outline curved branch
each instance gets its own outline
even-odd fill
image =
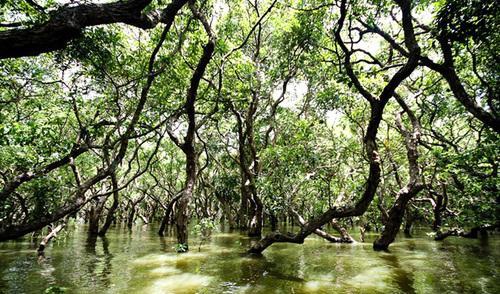
[[[170,24],[177,13],[189,0],[174,0],[164,9],[160,11],[152,11],[148,13],[141,12],[152,0],[130,0],[101,4],[85,4],[69,7],[63,7],[53,12],[49,20],[44,23],[28,28],[6,30],[0,32],[0,59],[11,58],[26,56],[33,56],[61,49],[65,47],[70,41],[79,37],[83,34],[85,28],[98,25],[102,25],[116,23],[123,23],[143,29],[149,29],[153,28],[160,23]]]

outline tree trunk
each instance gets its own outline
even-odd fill
[[[316,229],[313,233],[332,243],[353,243],[354,241],[349,235],[349,238],[341,237],[341,238],[333,236],[324,231],[320,229]],[[296,211],[292,209],[291,212],[294,215],[298,222],[301,227],[305,227],[306,223],[302,216]],[[347,235],[348,235],[346,231],[344,230]]]
[[[97,235],[99,230],[99,224],[103,208],[107,198],[108,197],[102,196],[95,200],[95,203],[92,203],[89,215],[89,226],[88,233],[91,235]]]
[[[99,236],[104,237],[113,222],[115,218],[115,212],[118,207],[119,201],[118,183],[116,177],[116,173],[112,173],[111,175],[111,179],[113,192],[113,201],[111,206],[108,210],[108,213],[107,213],[105,222],[101,229],[98,233]]]
[[[255,193],[252,193],[251,212],[249,227],[248,236],[251,237],[260,237],[262,232],[263,220],[263,205],[259,197],[256,195],[256,189],[251,189],[255,191]]]
[[[164,236],[165,229],[166,230],[168,230],[168,223],[173,210],[175,204],[183,195],[182,193],[170,200],[165,211],[165,214],[163,218],[158,232],[159,236]]]
[[[441,241],[450,236],[455,236],[467,238],[477,239],[480,235],[483,237],[487,237],[488,233],[486,232],[489,230],[494,230],[500,228],[500,223],[497,223],[497,224],[474,227],[469,231],[468,232],[457,228],[451,229],[445,232],[438,232],[435,238],[433,238],[437,241]]]
[[[405,236],[410,237],[411,237],[411,233],[413,224],[414,218],[411,213],[410,209],[407,208],[406,210],[405,223],[404,228],[404,232]]]
[[[397,198],[394,204],[388,213],[388,218],[380,237],[374,242],[373,247],[376,250],[387,250],[389,245],[393,242],[401,226],[408,202],[421,191],[424,187],[421,181],[420,168],[418,162],[418,145],[420,138],[420,125],[417,118],[401,97],[396,94],[394,96],[404,111],[408,116],[412,124],[412,130],[410,131],[405,128],[401,120],[400,113],[396,117],[396,126],[403,135],[405,139],[405,145],[407,152],[407,158],[409,165],[409,173],[410,177],[409,182],[406,186],[399,190],[396,196]]]
[[[189,250],[188,243],[188,230],[189,214],[188,207],[193,195],[194,188],[196,179],[196,156],[194,148],[192,145],[188,146],[185,145],[186,162],[186,182],[185,187],[180,198],[177,202],[176,206],[176,210],[175,221],[176,221],[178,252],[185,252]]]
[[[239,213],[238,218],[239,228],[242,230],[246,230],[248,227],[249,203],[250,198],[249,195],[250,194],[246,186],[245,185],[246,181],[246,177],[242,176],[241,182],[240,193],[241,196]]]
[[[277,229],[278,225],[278,220],[276,216],[272,213],[270,213],[269,216],[270,223],[271,227],[271,230],[274,231]]]
[[[172,134],[169,134],[176,144],[181,148],[185,155],[186,159],[186,178],[185,187],[183,191],[182,196],[178,201],[176,207],[176,214],[175,216],[177,232],[177,252],[186,252],[189,250],[188,243],[188,230],[189,214],[188,207],[193,195],[197,173],[197,154],[195,148],[195,133],[197,129],[195,115],[195,105],[198,87],[206,68],[212,57],[215,46],[213,39],[210,39],[203,49],[203,53],[192,76],[185,105],[185,109],[188,119],[188,126],[183,144],[180,144],[178,139]]]
[[[409,200],[421,190],[423,189],[423,186],[419,186],[417,187],[406,187],[407,191],[402,191],[402,193],[398,193],[398,198],[393,206],[389,211],[389,217],[379,238],[374,241],[373,248],[376,250],[387,250],[390,244],[394,241],[402,223],[406,207]]]

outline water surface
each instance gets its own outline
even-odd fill
[[[198,250],[199,239],[191,238],[191,252],[183,254],[174,253],[175,238],[171,237],[160,238],[156,234],[156,228],[149,226],[136,227],[132,232],[122,228],[112,228],[106,238],[88,239],[84,226],[76,226],[60,236],[48,247],[44,258],[39,258],[29,239],[0,243],[0,293],[105,293],[439,293],[500,293],[499,265],[500,261],[500,237],[495,236],[485,240],[471,240],[450,238],[442,242],[436,242],[422,233],[412,238],[399,237],[390,248],[390,252],[373,252],[371,242],[376,235],[370,235],[366,243],[346,244],[332,244],[314,236],[309,237],[303,245],[287,244],[274,244],[258,258],[242,254],[253,241],[242,234],[225,232],[217,233]]]

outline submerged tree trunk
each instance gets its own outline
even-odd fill
[[[111,175],[111,179],[113,192],[113,201],[111,206],[108,210],[108,212],[106,216],[105,222],[102,227],[98,233],[98,235],[102,237],[105,236],[112,223],[115,218],[115,212],[118,207],[119,201],[118,182],[116,178],[116,173],[113,172]]]
[[[220,204],[222,209],[221,218],[221,222],[224,226],[224,219],[227,220],[230,229],[235,229],[236,227],[236,223],[237,219],[235,217],[232,212],[231,202],[229,197],[227,197],[222,193],[215,191],[214,195],[216,197]]]
[[[92,203],[89,215],[89,227],[88,231],[90,235],[97,235],[99,230],[99,224],[103,208],[107,198],[108,197],[102,196],[95,200],[95,203]]]
[[[409,165],[409,174],[410,176],[409,183],[398,192],[396,196],[396,200],[393,206],[388,212],[388,219],[387,219],[383,230],[379,238],[374,241],[373,248],[376,250],[387,250],[389,245],[393,242],[401,226],[408,202],[421,191],[424,187],[421,181],[420,168],[418,162],[418,146],[421,132],[418,120],[411,109],[406,104],[402,98],[395,94],[394,96],[406,114],[407,114],[412,124],[412,131],[407,130],[402,124],[400,114],[396,115],[396,124],[399,130],[403,135],[405,139],[405,144],[407,151],[407,157]]]
[[[195,136],[197,128],[195,106],[198,88],[206,68],[212,57],[215,45],[210,34],[210,39],[204,47],[202,55],[192,76],[190,83],[184,108],[188,118],[188,127],[184,139],[184,143],[181,144],[178,138],[169,131],[169,136],[178,147],[184,152],[186,159],[186,180],[184,189],[181,198],[177,201],[176,206],[175,218],[177,231],[177,252],[186,252],[189,250],[188,241],[189,204],[193,196],[193,192],[195,187],[197,172],[197,154],[195,148]]]
[[[272,232],[273,231],[275,231],[278,227],[278,219],[274,213],[273,215],[272,211],[269,215],[270,224]]]
[[[349,236],[348,238],[344,237],[346,236],[336,237],[320,229],[316,229],[313,233],[322,238],[330,242],[335,243],[352,243],[355,241]],[[292,209],[291,212],[295,217],[300,226],[303,227],[306,225],[306,222],[300,214],[296,211]],[[346,233],[348,237],[347,231],[344,230],[342,230]],[[339,227],[337,223],[338,228],[340,228],[340,225]]]
[[[441,241],[448,237],[453,236],[476,239],[480,236],[483,237],[487,237],[488,235],[487,231],[492,230],[494,230],[500,228],[500,223],[495,224],[491,225],[486,225],[474,227],[469,231],[468,232],[457,228],[451,229],[445,232],[438,232],[434,240],[439,241]]]
[[[410,237],[411,237],[411,233],[413,225],[414,219],[414,217],[411,212],[409,206],[405,211],[405,215],[404,232],[405,236]]]
[[[175,218],[177,233],[177,242],[178,246],[177,251],[180,252],[184,252],[189,250],[188,245],[188,232],[189,212],[188,207],[193,195],[194,188],[196,179],[196,157],[194,149],[194,146],[188,147],[186,145],[185,150],[187,163],[186,164],[186,183],[182,195],[176,204],[176,213]]]
[[[175,204],[183,195],[183,193],[180,193],[179,195],[170,200],[165,210],[165,213],[162,219],[160,227],[158,232],[159,236],[164,236],[164,232],[168,229],[168,223],[173,210]]]

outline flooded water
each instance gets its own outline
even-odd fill
[[[45,258],[38,258],[33,246],[28,240],[0,243],[0,293],[333,293],[500,293],[500,236],[490,237],[487,241],[450,238],[442,242],[433,241],[423,233],[417,237],[409,238],[400,237],[391,247],[390,252],[373,252],[371,240],[376,236],[371,234],[368,242],[352,244],[332,244],[312,235],[303,245],[287,244],[275,244],[265,251],[262,257],[251,257],[243,254],[252,241],[240,233],[217,233],[198,250],[198,240],[191,238],[191,252],[183,254],[174,253],[175,238],[169,237],[161,238],[157,236],[155,227],[138,227],[131,233],[124,229],[112,229],[106,238],[88,239],[83,226],[78,226],[59,236],[46,250]]]

